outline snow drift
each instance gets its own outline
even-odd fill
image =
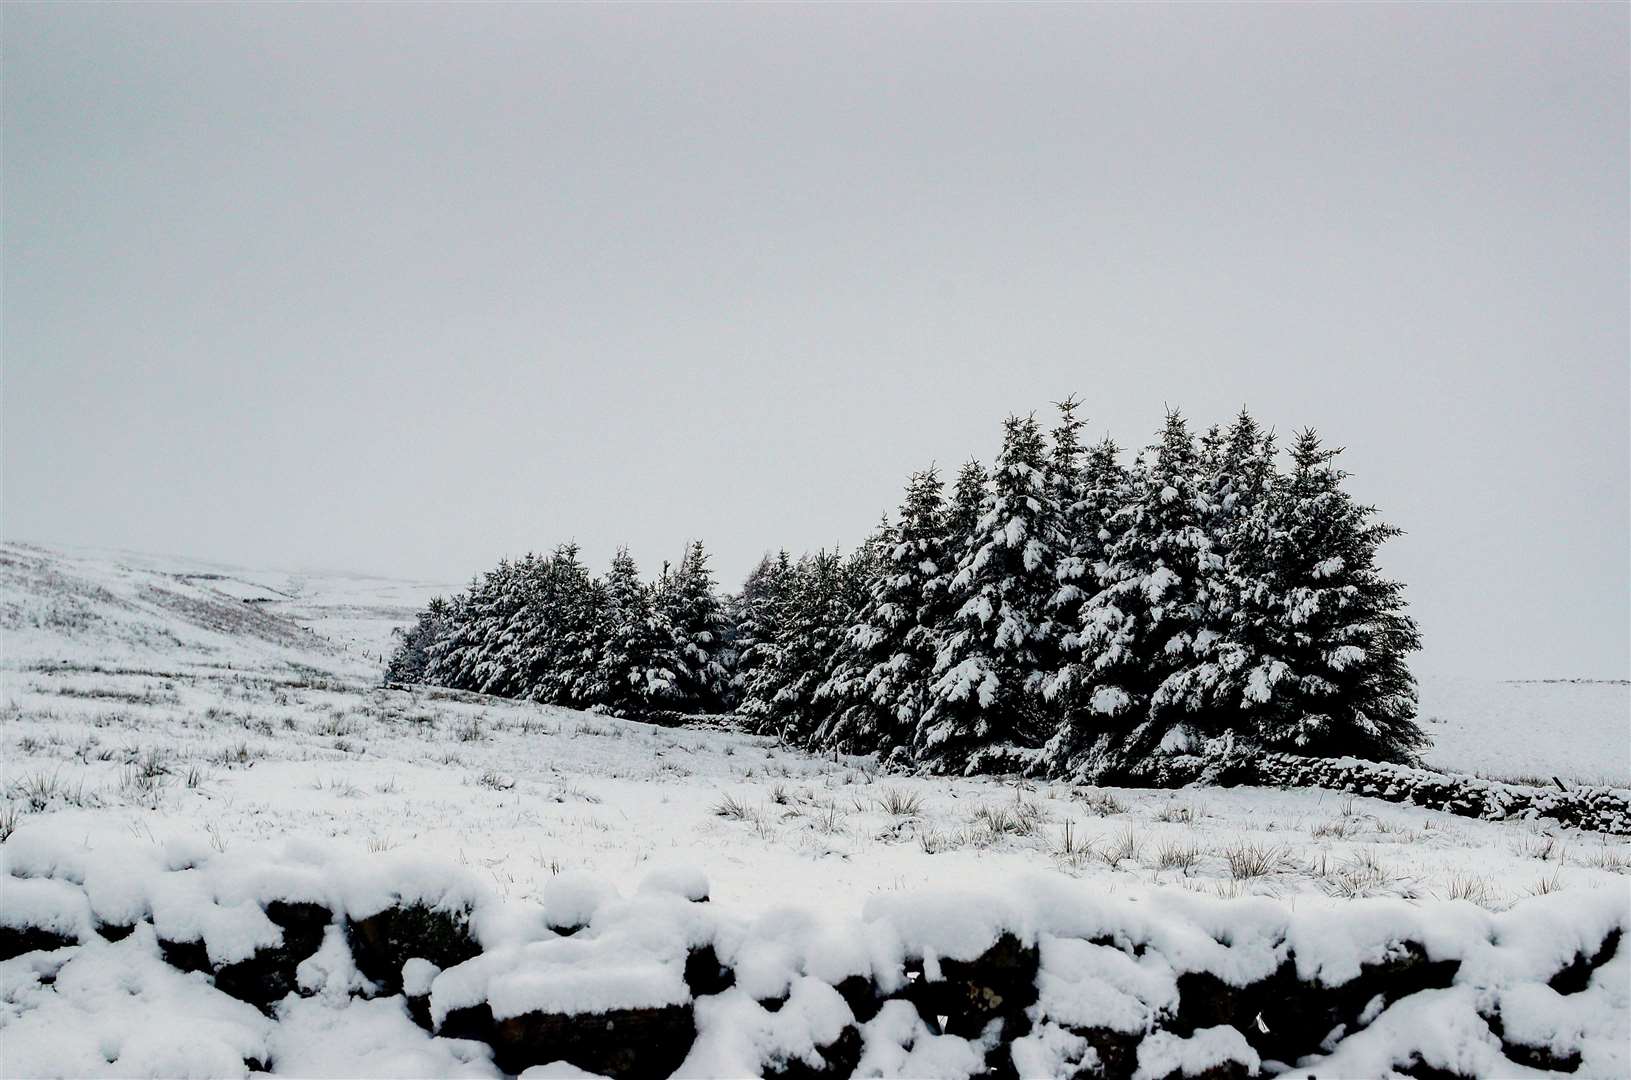
[[[49,829],[20,829],[5,846],[0,925],[0,1064],[7,1075],[241,1075],[260,1070],[301,1074],[711,1076],[1114,1076],[1385,1075],[1395,1071],[1437,1076],[1625,1075],[1631,1065],[1631,955],[1622,945],[1631,899],[1622,887],[1530,899],[1501,914],[1460,902],[1361,901],[1330,905],[1211,899],[1166,890],[1131,899],[1048,875],[998,890],[879,894],[851,919],[795,908],[742,918],[708,900],[707,880],[693,870],[660,869],[628,896],[584,876],[561,874],[538,906],[505,902],[466,869],[395,853],[360,862],[343,848],[307,842],[228,851],[175,843],[86,852]]]

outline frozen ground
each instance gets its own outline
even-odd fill
[[[1434,767],[1523,782],[1552,783],[1554,777],[1566,782],[1631,786],[1631,684],[1621,681],[1496,682],[1431,676],[1422,680],[1420,717],[1434,744],[1426,759]]]
[[[816,759],[728,729],[673,729],[455,693],[385,691],[374,686],[389,630],[436,589],[344,576],[262,574],[175,560],[6,546],[0,550],[5,828],[47,827],[92,845],[202,838],[217,848],[283,838],[322,837],[353,845],[360,858],[398,848],[471,866],[511,898],[532,898],[561,869],[586,869],[628,888],[658,863],[678,860],[705,868],[717,899],[748,912],[789,903],[856,909],[874,893],[993,880],[1044,867],[1124,893],[1159,885],[1216,895],[1465,897],[1496,910],[1527,894],[1624,883],[1631,861],[1629,842],[1526,824],[1488,823],[1333,793],[1249,789],[1155,792],[879,776],[865,759]],[[1428,685],[1425,711],[1439,740],[1433,763],[1506,776],[1561,773],[1566,780],[1626,780],[1626,730],[1604,720],[1624,686],[1498,685],[1473,689]],[[1544,713],[1554,726],[1541,738],[1521,718]],[[1472,737],[1479,709],[1503,718]]]

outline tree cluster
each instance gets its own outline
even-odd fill
[[[692,543],[677,570],[665,566],[656,583],[645,582],[629,552],[619,549],[605,577],[593,577],[579,559],[576,545],[566,544],[547,555],[504,560],[452,598],[435,598],[403,634],[386,670],[387,681],[421,683],[580,708],[597,708],[623,715],[642,715],[653,711],[718,712],[729,705],[733,658],[731,624],[714,582],[702,543]]]
[[[944,772],[1019,770],[1097,780],[1134,777],[1152,760],[1224,742],[1271,751],[1407,762],[1423,744],[1406,656],[1420,644],[1401,591],[1376,565],[1379,546],[1398,532],[1346,493],[1337,454],[1312,431],[1298,432],[1282,456],[1274,437],[1247,413],[1196,438],[1180,414],[1170,413],[1156,441],[1129,462],[1109,438],[1088,446],[1075,400],[1066,400],[1050,433],[1031,416],[1008,418],[995,463],[963,465],[949,492],[933,467],[911,476],[899,512],[854,552],[765,557],[733,598],[717,597],[699,543],[678,570],[645,585],[623,551],[604,580],[589,577],[572,547],[502,565],[457,597],[432,604],[402,640],[389,677],[634,714],[655,708],[697,712],[735,711],[751,728],[814,749],[876,754],[892,764]]]

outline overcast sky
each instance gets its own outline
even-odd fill
[[[765,548],[855,544],[919,466],[994,454],[1001,416],[1078,393],[1097,433],[1144,445],[1170,403],[1205,425],[1247,406],[1282,432],[1311,424],[1345,447],[1352,488],[1409,533],[1385,549],[1427,637],[1420,670],[1497,676],[1627,676],[1629,554],[1627,5],[823,7],[12,5],[4,15],[4,537],[125,548],[275,567],[334,567],[458,582],[500,557],[576,538],[596,565],[626,541],[648,571],[700,536],[732,585]]]

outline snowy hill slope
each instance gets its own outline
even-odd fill
[[[57,656],[78,647],[102,651],[103,659],[144,657],[159,664],[179,662],[183,656],[206,654],[228,659],[241,650],[264,657],[266,644],[282,647],[285,661],[326,669],[334,662],[358,671],[377,670],[392,647],[392,631],[407,624],[432,596],[453,591],[451,586],[332,572],[263,571],[177,557],[91,549],[58,549],[6,542],[0,545],[0,628],[12,656]],[[306,632],[291,635],[290,626]]]
[[[1631,786],[1631,684],[1609,681],[1502,682],[1430,676],[1422,679],[1420,721],[1434,743],[1424,758],[1432,767],[1502,779],[1520,779],[1546,785],[1556,776],[1567,783]]]
[[[1532,895],[1556,910],[1611,910],[1631,893],[1631,841],[1535,822],[1490,822],[1317,790],[1216,789],[1169,792],[1071,788],[1067,785],[878,775],[869,759],[815,758],[721,726],[674,729],[456,692],[381,689],[377,654],[431,588],[336,575],[298,579],[173,560],[6,545],[0,549],[0,841],[5,918],[34,910],[17,898],[83,892],[93,906],[118,906],[133,895],[132,866],[160,867],[155,889],[210,861],[264,870],[278,851],[302,866],[344,867],[326,889],[355,878],[391,890],[406,864],[450,867],[509,912],[584,894],[586,877],[629,897],[646,881],[707,879],[714,907],[768,937],[771,957],[789,958],[787,935],[822,920],[851,920],[926,895],[933,918],[903,919],[915,931],[959,926],[989,906],[968,897],[1022,881],[1024,894],[1070,887],[1128,912],[1216,909],[1220,921],[1259,915],[1268,896],[1304,917],[1348,920],[1353,898],[1404,897],[1436,910],[1508,912],[1528,924]],[[490,1049],[460,1039],[432,1039],[414,1025],[400,997],[361,1000],[341,935],[300,966],[322,993],[282,1000],[272,1021],[167,966],[147,924],[114,944],[89,931],[79,944],[0,962],[0,1038],[28,1051],[0,1072],[231,1075],[249,1064],[306,1075],[494,1073]],[[231,895],[165,893],[147,904],[172,923],[199,915],[206,937],[271,926]],[[1437,1028],[1406,1002],[1372,1026],[1388,1045],[1355,1035],[1350,1050],[1386,1054]],[[261,1033],[222,1055],[172,1025],[148,1033],[152,1011],[201,1016],[214,1033]],[[722,1041],[803,1012],[794,1002],[773,1014],[748,1001],[715,1026]],[[1507,1028],[1542,1038],[1550,1013],[1527,1009],[1515,994]],[[1474,1002],[1466,989],[1432,992],[1466,1024]],[[1475,1032],[1443,1042],[1446,1062],[1482,1045]],[[1626,1005],[1615,998],[1605,1013],[1609,1031],[1623,1030]],[[948,1074],[902,1057],[895,1074]],[[1459,724],[1452,694],[1434,730]],[[519,916],[493,921],[494,932],[532,925]],[[132,986],[158,1006],[132,1011]],[[1060,954],[1071,980],[1081,958]]]
[[[1542,825],[1480,822],[1321,791],[1097,791],[1059,785],[878,776],[867,759],[816,759],[731,730],[672,729],[466,694],[380,690],[375,649],[433,588],[358,578],[273,575],[172,560],[5,545],[0,555],[0,677],[3,681],[5,810],[23,830],[51,824],[85,835],[207,835],[216,843],[308,835],[339,838],[363,854],[404,846],[479,867],[504,889],[528,896],[562,868],[585,868],[630,885],[656,860],[675,857],[704,866],[723,896],[749,909],[816,895],[840,906],[900,888],[954,884],[1043,867],[1098,880],[1118,892],[1162,885],[1227,895],[1473,895],[1496,907],[1531,892],[1616,881],[1631,861],[1624,841],[1555,835]],[[1599,746],[1592,765],[1613,767]]]

